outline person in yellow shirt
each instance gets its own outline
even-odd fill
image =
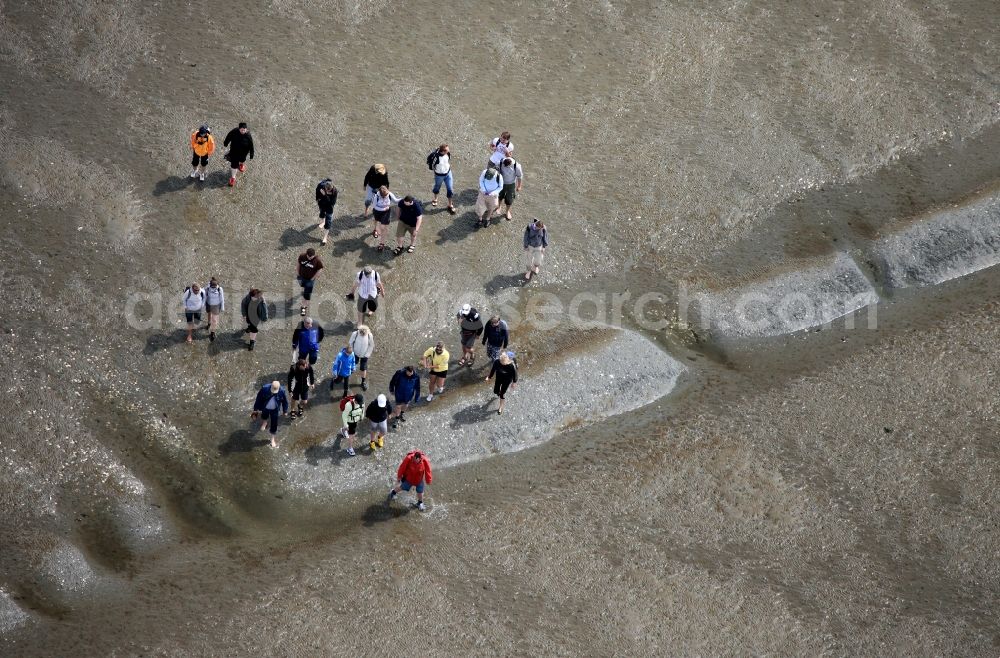
[[[429,393],[426,398],[427,402],[432,401],[435,393],[440,394],[444,392],[445,378],[446,380],[450,356],[448,351],[444,347],[443,343],[440,340],[435,346],[426,350],[421,361],[421,366],[430,370],[429,383]]]
[[[190,175],[191,178],[198,177],[200,181],[204,181],[209,157],[215,151],[215,141],[208,126],[202,125],[199,129],[191,134],[191,144],[193,152],[192,161],[192,165],[193,169]]]

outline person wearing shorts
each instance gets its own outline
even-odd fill
[[[408,232],[410,236],[407,252],[411,253],[415,250],[417,237],[423,220],[423,209],[421,203],[408,194],[398,203],[398,217],[396,233],[397,246],[394,251],[394,256],[403,253],[403,238]]]
[[[426,398],[427,403],[432,401],[435,393],[440,394],[444,392],[445,380],[448,373],[448,363],[450,358],[450,354],[444,347],[443,342],[438,341],[434,347],[430,348],[424,352],[421,362],[421,366],[430,370],[429,381],[429,393]]]
[[[193,343],[193,333],[196,327],[201,321],[204,308],[206,295],[197,283],[192,283],[189,287],[185,289],[182,299],[183,303],[185,318],[187,325],[187,333],[186,342]]]
[[[496,414],[502,414],[505,401],[505,395],[509,389],[516,386],[517,378],[517,368],[508,354],[504,351],[494,363],[490,372],[484,381],[489,382],[493,377],[497,377],[494,386],[494,395],[499,396],[499,407]]]
[[[464,304],[456,316],[460,329],[460,342],[463,353],[462,358],[457,365],[461,366],[473,364],[475,357],[475,347],[479,336],[483,333],[484,327],[480,313],[469,304]]]
[[[315,377],[314,370],[305,358],[301,358],[290,367],[287,380],[287,387],[291,392],[292,403],[290,415],[294,418],[303,414],[309,399],[309,393],[315,386]]]
[[[361,376],[361,387],[364,392],[368,389],[367,379],[368,363],[369,359],[373,353],[375,346],[374,336],[369,327],[365,325],[360,325],[350,336],[347,343],[351,346],[357,362],[356,369]]]
[[[241,314],[248,327],[243,331],[248,335],[249,341],[247,344],[248,351],[253,351],[260,324],[268,320],[268,313],[266,303],[259,289],[252,288],[241,302]]]
[[[389,179],[385,165],[379,163],[372,165],[366,174],[364,180],[365,199],[364,202],[365,209],[364,214],[364,218],[368,218],[369,208],[372,206],[376,192],[381,186],[389,187]]]
[[[385,247],[385,236],[388,231],[388,226],[391,220],[393,205],[400,202],[399,197],[392,193],[387,186],[381,186],[378,190],[373,199],[372,208],[374,220],[373,235],[378,241],[377,250],[382,251]]]
[[[370,422],[370,441],[369,445],[372,451],[384,447],[384,438],[388,431],[388,418],[392,414],[393,408],[384,394],[379,394],[376,400],[368,405],[365,415]]]
[[[302,290],[303,301],[300,310],[300,315],[305,316],[310,305],[310,301],[312,294],[316,278],[324,266],[313,248],[308,248],[305,253],[299,255],[298,260],[297,278]]]
[[[200,181],[204,181],[209,157],[215,151],[215,141],[208,126],[203,125],[196,131],[191,134],[192,160],[192,171],[189,177],[194,178],[198,177]]]
[[[398,484],[389,491],[386,503],[391,503],[400,491],[408,491],[414,487],[417,495],[417,509],[423,511],[427,509],[423,501],[423,496],[426,486],[430,486],[433,478],[430,460],[420,450],[410,451],[405,457],[397,470],[397,476]]]
[[[321,240],[321,245],[326,245],[328,240],[329,232],[332,227],[333,212],[337,199],[338,191],[330,178],[324,178],[317,186],[315,194],[319,210],[319,217],[321,221],[318,225],[319,229],[323,230],[323,234]]]
[[[343,429],[342,427],[341,434],[347,442],[347,454],[351,456],[355,456],[354,443],[358,424],[365,414],[364,399],[363,394],[358,394],[345,399],[342,415]]]
[[[220,313],[225,312],[225,299],[224,290],[215,277],[212,277],[207,286],[203,289],[205,296],[205,303],[208,319],[206,327],[209,329],[209,337],[210,341],[214,342]]]
[[[386,294],[378,273],[372,266],[365,266],[358,274],[354,282],[351,292],[347,295],[348,299],[356,299],[358,316],[357,324],[362,326],[366,317],[370,317],[378,307],[377,296]]]
[[[523,171],[520,163],[508,157],[503,160],[499,170],[502,178],[503,184],[499,197],[499,202],[504,204],[506,208],[505,218],[508,222],[512,219],[511,208],[517,195],[517,193],[521,191],[523,183]]]

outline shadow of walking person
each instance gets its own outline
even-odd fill
[[[364,527],[372,527],[378,523],[389,521],[403,517],[410,513],[411,507],[402,507],[398,505],[390,505],[383,502],[370,505],[365,511],[362,517]]]
[[[504,289],[524,286],[526,282],[523,274],[501,274],[493,277],[490,281],[485,284],[485,292],[490,295],[494,295]]]
[[[262,438],[256,438],[258,435],[256,431],[249,429],[241,429],[233,432],[226,441],[218,446],[220,455],[225,456],[238,452],[248,453],[256,448],[269,445],[270,440]]]
[[[279,250],[282,251],[303,246],[314,243],[318,244],[319,240],[310,236],[310,232],[316,227],[316,224],[311,224],[307,229],[297,229],[292,227],[286,228],[279,239],[280,243]]]
[[[490,410],[490,406],[493,401],[491,397],[485,403],[469,405],[455,413],[451,425],[454,428],[460,427],[464,425],[484,422],[494,417],[496,413]]]
[[[183,177],[179,176],[170,176],[157,182],[154,187],[153,192],[153,196],[161,196],[165,194],[180,191],[188,188],[188,187],[197,180],[188,176]]]

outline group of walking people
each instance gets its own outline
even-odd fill
[[[338,399],[341,418],[340,435],[347,454],[354,457],[359,423],[368,420],[368,447],[373,454],[384,446],[387,433],[406,421],[406,412],[421,400],[421,375],[412,363],[399,368],[389,380],[388,395],[381,393],[366,405],[364,394],[368,389],[368,366],[375,349],[375,337],[368,324],[386,293],[380,274],[370,265],[359,270],[345,296],[357,304],[357,326],[331,363],[329,386],[331,399]],[[309,248],[297,258],[296,277],[301,289],[300,322],[292,333],[292,361],[284,387],[278,379],[262,386],[254,399],[252,417],[271,434],[270,446],[275,447],[279,416],[302,417],[317,384],[314,366],[319,360],[325,330],[308,315],[313,291],[324,265],[315,248]],[[462,354],[458,367],[473,367],[477,342],[485,346],[491,367],[484,381],[493,383],[494,394],[499,400],[497,414],[503,414],[506,393],[517,386],[516,356],[508,348],[510,335],[507,323],[495,314],[484,324],[478,310],[465,303],[456,314]],[[422,203],[412,196],[397,197],[390,189],[386,165],[374,163],[364,177],[364,217],[373,216],[372,235],[380,252],[387,247],[385,239],[393,213],[397,218],[395,254],[415,251],[424,211]],[[488,225],[495,215],[512,220],[512,206],[523,185],[523,169],[513,156],[514,147],[507,131],[489,142],[489,159],[479,178],[479,193],[476,204],[476,228]],[[214,276],[204,288],[196,282],[185,288],[182,299],[187,329],[186,341],[191,343],[204,312],[210,341],[215,341],[220,313],[225,312],[225,293]],[[432,480],[430,460],[420,451],[410,451],[398,468],[398,484],[389,493],[390,502],[399,491],[416,488],[418,507],[424,509],[423,490]],[[438,193],[445,188],[448,213],[456,214],[451,149],[443,143],[426,157],[434,177],[432,207],[438,206]],[[442,340],[423,352],[419,365],[428,372],[426,403],[444,393],[451,357]],[[254,144],[246,123],[240,123],[223,140],[231,170],[228,185],[234,187],[238,173],[246,171],[246,161],[254,157]],[[246,324],[247,349],[253,351],[261,323],[268,320],[267,304],[260,289],[252,288],[241,301],[240,312]],[[549,239],[543,222],[533,219],[524,230],[523,242],[527,263],[525,281],[539,272]],[[318,182],[315,193],[320,216],[321,245],[327,245],[339,192],[330,177]],[[215,149],[214,137],[206,125],[191,134],[192,177],[204,181],[208,162]],[[350,382],[357,372],[362,393],[350,394]]]

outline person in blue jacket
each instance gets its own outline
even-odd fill
[[[268,427],[271,435],[271,448],[277,448],[276,436],[279,414],[287,416],[289,408],[288,398],[285,390],[277,379],[261,387],[256,396],[251,417],[255,419],[260,417],[262,421],[260,428],[262,430]]]
[[[334,377],[330,384],[331,396],[335,388],[336,384],[343,382],[343,397],[347,397],[350,377],[353,373],[356,367],[356,361],[351,345],[346,345],[338,354],[331,368],[331,372]]]
[[[324,336],[324,329],[310,317],[306,317],[293,332],[292,341],[293,352],[292,359],[293,365],[300,358],[308,359],[309,364],[313,365],[317,362],[319,355],[319,348]]]
[[[412,364],[396,371],[389,382],[389,391],[395,395],[395,409],[391,420],[393,429],[397,428],[399,421],[406,422],[404,413],[410,404],[416,402],[420,396],[420,377]]]
[[[482,339],[482,342],[486,347],[487,354],[491,361],[495,361],[499,358],[501,351],[507,348],[509,339],[509,331],[506,322],[502,320],[499,315],[493,315],[485,326]]]

